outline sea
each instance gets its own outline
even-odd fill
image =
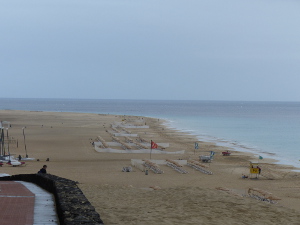
[[[253,153],[258,158],[271,158],[277,160],[278,164],[290,165],[300,168],[300,102],[274,102],[252,101],[218,101],[174,100],[113,100],[109,99],[105,100],[89,99],[46,99],[0,98],[0,109],[35,111],[70,112],[104,114],[127,115],[131,115],[147,117],[152,117],[165,120],[168,127],[196,135],[199,141],[209,141],[221,146],[225,146],[234,150]],[[194,150],[200,154],[203,149],[199,148]]]

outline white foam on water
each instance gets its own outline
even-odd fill
[[[258,157],[261,156],[264,158],[268,158],[276,160],[276,164],[286,165],[290,165],[300,169],[300,161],[296,158],[291,155],[282,152],[266,150],[258,146],[233,140],[227,140],[224,138],[213,136],[205,132],[203,132],[197,129],[191,129],[187,123],[185,128],[185,123],[181,121],[179,123],[176,119],[168,120],[170,119],[165,119],[166,122],[163,124],[169,128],[188,133],[188,134],[195,135],[198,139],[200,141],[206,142],[210,142],[220,146],[226,147],[236,151],[252,153]],[[201,152],[201,149],[196,150]]]

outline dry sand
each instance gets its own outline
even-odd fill
[[[249,161],[258,159],[252,155],[233,151],[231,156],[222,156],[221,152],[228,149],[216,146],[211,143],[198,142],[200,149],[194,155],[194,147],[195,137],[164,127],[158,119],[127,116],[50,112],[34,112],[3,110],[0,113],[0,120],[10,122],[9,135],[16,142],[10,144],[10,150],[12,154],[25,156],[25,152],[22,128],[26,126],[25,133],[28,156],[39,160],[25,162],[27,166],[19,167],[13,167],[6,165],[0,168],[0,173],[17,174],[36,173],[44,164],[48,164],[48,173],[80,182],[79,186],[100,215],[106,225],[117,224],[136,224],[140,225],[153,224],[300,224],[300,174],[292,171],[293,167],[273,165],[271,160],[261,159],[262,175],[257,179],[242,179],[241,174],[249,174]],[[107,142],[113,141],[108,131],[112,131],[110,127],[112,123],[121,121],[141,125],[148,124],[150,128],[138,128],[126,129],[149,141],[170,143],[170,147],[166,151],[186,150],[185,155],[172,155],[152,154],[152,159],[186,159],[199,160],[199,155],[213,150],[217,154],[212,162],[207,164],[214,175],[207,175],[186,166],[183,167],[189,174],[181,174],[166,166],[159,166],[164,170],[164,174],[155,174],[150,170],[148,175],[136,168],[131,172],[122,172],[122,167],[131,166],[131,159],[149,159],[149,154],[133,154],[97,153],[91,143],[99,136],[103,137]],[[265,191],[280,199],[274,204],[263,202],[247,196],[249,188]],[[261,196],[261,193],[254,192]]]

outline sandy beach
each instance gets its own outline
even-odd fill
[[[48,167],[48,173],[80,182],[79,186],[100,215],[106,225],[119,224],[133,225],[160,224],[286,224],[300,224],[300,173],[293,172],[294,167],[274,164],[270,159],[260,159],[261,174],[258,179],[242,179],[242,174],[249,175],[249,161],[257,162],[259,157],[246,153],[233,151],[224,147],[216,146],[212,143],[200,142],[194,136],[174,130],[166,128],[160,119],[102,114],[0,110],[0,121],[9,121],[11,126],[8,130],[10,141],[9,149],[12,155],[25,157],[26,153],[35,160],[26,162],[25,166],[14,167],[4,164],[0,169],[0,173],[19,174],[35,173],[46,163]],[[147,174],[138,168],[131,165],[131,159],[150,160],[150,153],[109,153],[97,152],[93,144],[101,139],[108,143],[113,142],[113,135],[118,132],[138,135],[130,138],[135,142],[142,139],[148,142],[152,140],[158,143],[169,143],[169,147],[162,149],[168,152],[174,152],[184,150],[185,154],[151,154],[151,160],[177,160],[198,161],[205,170],[214,173],[209,175],[196,170],[186,165],[182,167],[188,173],[182,174],[165,165],[158,165],[164,174],[156,174],[150,169]],[[199,161],[199,155],[208,155],[210,150],[215,152],[214,159],[208,163],[203,163]],[[113,128],[113,124],[135,125],[137,127]],[[261,201],[248,195],[263,197],[272,202]],[[132,167],[132,172],[122,172],[123,167]],[[121,146],[117,145],[109,147],[126,152]],[[222,152],[230,150],[231,156],[222,156]],[[119,136],[119,140],[127,144],[125,136]],[[197,140],[199,148],[195,153],[194,144]],[[26,138],[24,144],[23,130]],[[133,150],[139,149],[133,146]],[[7,134],[5,129],[5,138]]]

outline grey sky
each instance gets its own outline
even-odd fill
[[[242,100],[300,101],[300,22],[300,2],[295,0],[253,0],[249,1],[239,0],[180,0],[151,1],[123,0],[11,0],[0,0],[0,45],[1,97],[56,98],[136,99]]]

